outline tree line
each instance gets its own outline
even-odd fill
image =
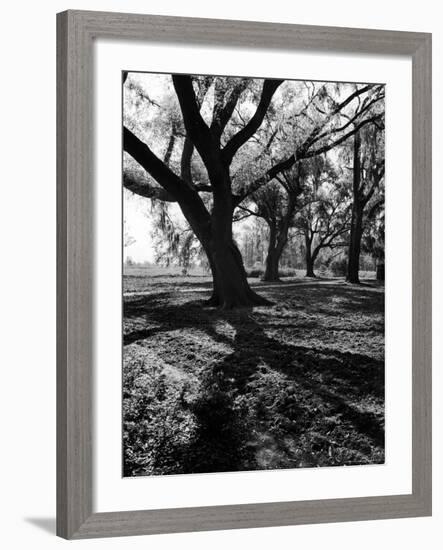
[[[125,187],[138,195],[151,199],[159,227],[168,238],[172,251],[191,254],[193,240],[197,240],[206,258],[213,280],[213,290],[209,304],[225,308],[267,304],[266,300],[250,288],[243,259],[233,235],[233,225],[248,217],[260,219],[268,228],[264,280],[278,281],[281,258],[294,234],[303,240],[307,276],[314,276],[315,263],[322,251],[340,247],[347,247],[347,281],[358,284],[362,244],[377,257],[382,258],[384,245],[384,86],[376,84],[346,84],[181,75],[162,76],[155,86],[161,89],[161,100],[154,99],[139,82],[126,73],[123,77],[124,97],[123,147],[125,151],[123,181]],[[168,214],[169,203],[177,203],[188,225],[180,236]]]

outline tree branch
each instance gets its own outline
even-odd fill
[[[265,116],[273,96],[278,87],[282,84],[283,80],[265,80],[263,85],[261,97],[255,113],[243,129],[233,136],[229,142],[225,146],[222,151],[222,158],[225,165],[229,166],[231,163],[234,156],[239,149],[244,144],[253,136],[260,126]]]
[[[168,166],[153,153],[149,147],[138,138],[127,128],[123,126],[123,148],[128,153],[170,194],[178,200],[182,192],[183,182]]]
[[[194,144],[207,168],[213,165],[214,159],[212,154],[213,148],[213,138],[209,128],[204,121],[200,113],[200,107],[197,101],[194,90],[191,77],[187,75],[172,75],[173,83],[179,102],[187,134]]]
[[[215,138],[219,141],[222,134],[235,109],[240,96],[246,88],[248,83],[248,79],[242,79],[229,91],[225,102],[225,94],[220,81],[216,79],[214,95],[214,101],[213,118],[210,129]]]
[[[135,171],[126,169],[123,173],[123,184],[126,189],[142,197],[147,198],[154,199],[166,202],[177,202],[174,196],[161,187],[156,187],[151,185],[147,177]]]
[[[328,122],[357,97],[371,89],[373,85],[367,85],[351,94],[344,100],[340,103],[335,105],[330,113],[325,113],[326,119],[318,123],[313,129],[307,138],[304,142],[303,147],[299,149],[305,150],[309,149],[318,139],[319,134]]]
[[[348,132],[344,135],[331,143],[314,150],[309,151],[303,154],[299,157],[300,159],[309,158],[322,154],[328,151],[347,140],[347,139],[353,135],[364,126],[369,123],[373,123],[382,117],[382,114],[378,114],[373,117],[366,119],[355,126],[352,130]]]
[[[348,121],[344,125],[340,127],[334,128],[319,135],[309,144],[309,148],[310,147],[319,141],[323,138],[336,134],[345,130],[366,112],[376,103],[382,99],[384,99],[384,96],[380,96],[367,104],[359,111],[356,112],[353,117],[347,117]]]
[[[194,184],[193,183],[191,167],[192,156],[194,150],[194,146],[187,134],[184,141],[184,143],[181,158],[181,178],[185,181],[190,185]]]
[[[255,212],[246,207],[242,206],[239,205],[238,208],[246,212],[250,215],[252,215],[256,217],[259,217],[264,219],[264,216],[258,212]]]
[[[322,154],[328,151],[347,140],[350,137],[367,124],[372,123],[381,118],[382,113],[361,122],[350,131],[336,140],[326,145],[315,150],[302,152],[304,151],[304,146],[300,147],[296,154],[294,154],[270,168],[264,175],[256,179],[247,190],[236,198],[236,205],[255,192],[261,187],[270,181],[284,171],[289,169],[295,164],[297,160],[301,160]]]

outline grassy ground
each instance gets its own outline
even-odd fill
[[[308,280],[301,277],[286,279],[281,283],[269,284],[251,278],[251,284],[274,303],[271,307],[223,312],[202,305],[210,292],[210,279],[202,275],[187,276],[140,270],[124,277],[124,338],[123,403],[125,476],[384,463],[384,288],[369,280],[359,287],[348,285],[339,279]]]

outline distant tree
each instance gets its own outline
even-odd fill
[[[378,197],[373,203],[368,210],[365,227],[362,239],[362,250],[370,254],[374,258],[376,265],[376,279],[379,281],[384,281],[385,275],[385,221],[384,198],[383,188],[381,189]]]
[[[350,211],[350,203],[346,188],[339,179],[338,175],[329,161],[318,158],[311,165],[311,173],[305,184],[303,198],[304,204],[300,207],[294,224],[304,241],[306,272],[306,277],[315,277],[314,267],[320,252],[324,249],[331,249],[344,244],[342,237],[349,231]]]
[[[256,173],[258,167],[263,173],[263,160],[272,166],[271,171],[278,165],[278,172],[272,172],[273,176],[271,183],[261,177],[256,178],[251,186],[247,187],[246,199],[239,207],[253,215],[265,220],[269,228],[268,252],[265,264],[264,281],[279,281],[279,262],[288,241],[288,234],[297,211],[297,200],[303,192],[302,181],[308,168],[314,171],[327,164],[322,160],[328,151],[348,142],[349,138],[357,131],[378,120],[382,115],[382,101],[384,97],[384,90],[382,86],[359,86],[324,84],[316,88],[316,83],[302,83],[309,90],[301,104],[297,104],[297,110],[284,118],[276,121],[266,119],[256,139],[261,141],[261,153],[244,162],[244,166],[249,167],[249,172]],[[294,88],[284,88],[281,99],[286,103],[294,103]],[[275,158],[287,156],[286,161],[275,164]],[[345,98],[341,100],[336,99],[345,93]],[[246,206],[244,202],[250,202],[253,206]],[[327,247],[323,242],[320,249]],[[297,151],[291,155],[288,151]]]
[[[380,189],[384,178],[385,165],[384,154],[384,133],[383,128],[377,125],[372,125],[355,133],[353,141],[353,147],[352,192],[353,196],[351,224],[348,257],[347,281],[359,284],[359,270],[361,246],[367,208],[371,200]]]
[[[268,227],[268,242],[263,279],[265,281],[279,281],[279,262],[288,239],[289,230],[293,221],[297,198],[302,193],[300,170],[291,170],[292,174],[288,176],[284,171],[280,176],[276,176],[275,181],[257,190],[251,198],[254,205],[254,211],[245,206],[240,206],[241,209],[265,221]]]
[[[267,237],[264,225],[260,221],[257,217],[250,217],[248,228],[242,228],[241,233],[241,242],[240,247],[244,260],[245,266],[250,267],[255,266],[258,264],[262,264],[265,257],[265,252],[267,244]],[[237,216],[234,216],[234,223],[238,220]]]

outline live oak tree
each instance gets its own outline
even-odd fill
[[[230,167],[237,152],[254,134],[260,126],[275,92],[282,82],[281,80],[265,80],[255,112],[244,127],[232,135],[228,141],[222,145],[222,134],[247,83],[246,79],[237,79],[227,83],[219,81],[219,86],[215,85],[212,119],[210,125],[203,119],[192,78],[184,75],[173,75],[172,79],[174,88],[180,107],[187,139],[191,149],[196,149],[207,171],[208,185],[212,194],[212,210],[208,210],[199,194],[199,190],[186,176],[183,170],[179,176],[127,127],[123,127],[123,145],[126,152],[155,179],[162,189],[178,203],[187,221],[206,252],[213,277],[213,293],[209,304],[228,308],[251,305],[265,305],[267,301],[255,293],[248,284],[241,255],[233,239],[232,230],[232,218],[237,202],[232,190]]]
[[[241,78],[197,77],[173,75],[171,94],[165,99],[169,104],[160,125],[148,119],[144,124],[166,138],[167,145],[163,155],[153,149],[144,138],[144,128],[126,116],[123,131],[123,144],[126,155],[123,182],[126,188],[141,196],[164,202],[176,202],[206,254],[213,277],[213,291],[210,304],[227,308],[268,303],[249,288],[241,255],[233,238],[232,223],[236,208],[246,203],[254,193],[273,182],[286,179],[291,170],[296,170],[300,161],[325,152],[344,142],[374,118],[370,108],[377,100],[378,88],[370,85],[349,87],[334,94],[330,85],[313,86],[304,105],[292,101],[293,110],[284,102],[285,94],[280,94],[280,109],[272,111],[273,97],[282,84],[282,80],[254,80]],[[237,172],[242,161],[243,146],[251,140],[260,140],[260,130],[267,115],[279,121],[275,134],[279,133],[280,143],[285,142],[285,135],[301,136],[287,142],[287,148],[278,159],[273,158],[259,175],[254,172],[239,185],[234,181],[233,172]],[[132,93],[144,104],[154,107],[159,105],[142,89],[133,89]],[[247,109],[241,109],[246,97]],[[289,90],[298,88],[286,83]],[[206,193],[210,197],[209,201],[202,198]],[[349,108],[358,102],[349,115]],[[360,103],[360,97],[367,98]]]

